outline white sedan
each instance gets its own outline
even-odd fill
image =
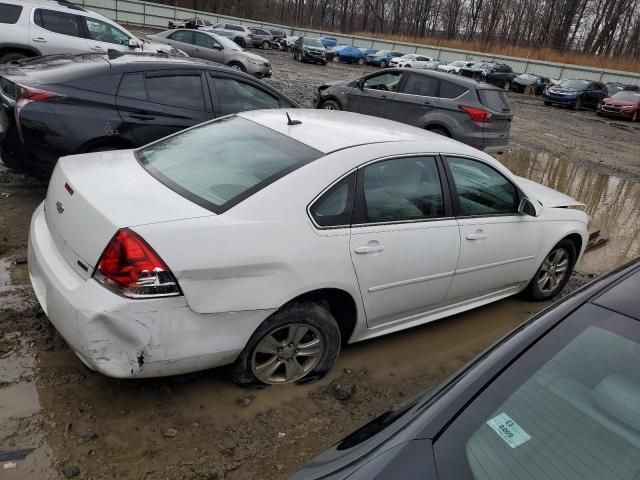
[[[445,65],[441,65],[436,68],[439,70],[448,73],[458,74],[461,68],[472,66],[471,65],[476,62],[459,61],[455,61]]]
[[[320,378],[333,367],[342,344],[360,341],[446,317],[526,290],[533,299],[549,299],[562,289],[587,243],[587,217],[578,202],[558,192],[515,176],[492,157],[451,139],[396,122],[346,112],[292,109],[245,112],[205,123],[137,149],[62,157],[53,173],[45,201],[33,214],[29,242],[29,271],[33,287],[45,313],[81,360],[89,367],[111,377],[148,377],[178,374],[233,363],[233,379],[241,385],[304,382]]]
[[[402,68],[406,67],[421,68],[425,68],[429,62],[433,61],[433,57],[424,56],[416,54],[409,54],[399,57],[393,57],[390,62],[390,67],[398,67]]]

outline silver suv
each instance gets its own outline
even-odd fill
[[[248,28],[237,24],[221,23],[213,26],[212,31],[217,34],[227,37],[231,39],[243,48],[253,46],[253,34]]]
[[[126,52],[135,51],[177,53],[166,45],[156,45],[140,40],[121,26],[103,16],[62,0],[58,1],[46,0],[0,0],[0,63],[5,63],[23,58],[51,54],[96,52],[105,54],[110,48]]]

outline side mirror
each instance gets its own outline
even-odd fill
[[[520,202],[518,208],[518,212],[529,216],[536,217],[539,215],[536,205],[529,199],[525,197],[523,197]]]
[[[135,39],[134,38],[130,38],[128,42],[128,46],[131,48],[139,48],[140,46],[139,42]]]
[[[217,50],[221,51],[222,49],[223,51],[223,47],[221,45],[217,44],[216,44],[211,47],[211,48]]]

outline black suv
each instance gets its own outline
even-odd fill
[[[298,106],[295,102],[268,85],[244,73],[213,63],[197,59],[169,57],[165,55],[123,54],[106,54],[60,55],[34,58],[0,68],[0,158],[6,166],[46,178],[50,175],[58,158],[65,155],[95,151],[134,148],[213,118],[245,110]]]
[[[501,63],[495,63],[479,62],[469,67],[465,67],[461,68],[459,73],[460,75],[472,78],[477,81],[480,81],[494,85],[502,88],[506,91],[510,90],[513,81],[517,76],[509,65]]]
[[[327,62],[326,54],[326,50],[320,39],[317,38],[301,37],[296,40],[290,53],[292,58],[300,62],[311,62],[318,63],[325,66]]]

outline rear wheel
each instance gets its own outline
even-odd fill
[[[8,52],[1,55],[0,56],[0,64],[8,63],[11,62],[19,60],[24,58],[28,58],[28,55],[24,53],[20,52]]]
[[[246,72],[246,69],[242,63],[234,61],[233,61],[228,64],[228,66],[233,69],[244,72]]]
[[[547,256],[529,284],[526,289],[527,295],[534,300],[546,300],[551,298],[558,294],[566,284],[570,277],[574,267],[576,258],[576,251],[574,243],[567,239],[564,239],[555,246]]]
[[[320,107],[321,109],[332,110],[341,110],[341,108],[338,102],[334,100],[326,100],[326,101],[322,103]]]
[[[447,130],[442,127],[438,126],[430,126],[432,127],[427,127],[427,130],[440,135],[451,138],[450,134]]]
[[[243,48],[245,48],[246,44],[243,38],[242,37],[238,37],[234,39],[234,42],[238,45]]]
[[[327,309],[315,303],[308,302],[290,305],[275,313],[261,324],[252,336],[234,365],[232,374],[234,382],[241,386],[258,388],[267,385],[294,383],[306,383],[318,380],[326,375],[334,365],[339,354],[341,342],[340,330],[334,318]]]
[[[381,68],[386,68],[387,66],[387,64],[385,60],[381,60],[379,64]]]
[[[262,48],[265,49],[265,50],[270,48],[270,42],[266,40],[262,42]]]

